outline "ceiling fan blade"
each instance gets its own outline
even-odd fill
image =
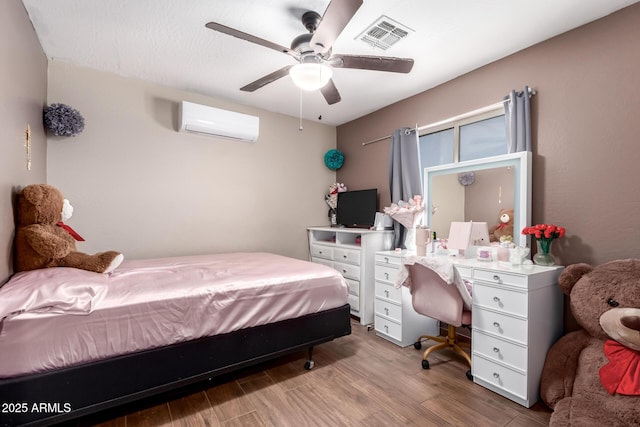
[[[215,22],[210,22],[206,24],[207,28],[247,41],[281,52],[288,54],[299,60],[299,54],[291,49],[286,47],[260,38],[240,31]]]
[[[352,18],[363,3],[363,0],[336,0],[330,2],[320,23],[314,33],[311,39],[310,44],[316,53],[323,54],[327,53],[331,48],[337,38]]]
[[[414,60],[409,58],[384,57],[378,56],[339,55],[332,55],[327,62],[332,66],[338,68],[344,68],[361,69],[381,71],[401,73],[409,73],[414,65]]]
[[[330,79],[328,83],[320,89],[322,94],[329,105],[331,105],[341,101],[341,97],[332,79]]]
[[[294,65],[288,65],[253,82],[239,89],[243,91],[252,92],[289,74],[290,69]]]

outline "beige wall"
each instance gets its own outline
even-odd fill
[[[46,100],[47,80],[47,60],[41,48],[22,3],[18,0],[1,0],[0,5],[0,28],[2,36],[0,42],[0,211],[0,285],[4,282],[12,272],[12,248],[14,229],[13,206],[13,197],[16,191],[27,184],[44,182],[46,174],[46,140],[42,125],[42,110]],[[32,132],[32,160],[31,171],[26,168],[25,130],[28,123]]]
[[[388,175],[388,139],[363,147],[360,143],[388,135],[397,127],[429,124],[497,102],[512,89],[522,90],[526,84],[539,91],[532,99],[533,137],[533,195],[532,218],[534,223],[547,222],[565,226],[569,236],[557,242],[552,252],[565,264],[584,262],[596,264],[615,259],[640,256],[640,193],[638,189],[638,170],[640,163],[640,51],[638,47],[640,22],[640,2],[610,16],[554,38],[474,71],[413,97],[338,127],[338,147],[350,161],[337,173],[337,179],[354,189],[377,186],[380,190],[382,207],[389,204]]]
[[[306,226],[328,224],[323,197],[336,175],[323,164],[323,154],[336,145],[336,127],[305,122],[303,132],[299,131],[297,119],[182,91],[59,62],[53,60],[49,65],[48,103],[61,102],[71,105],[83,114],[86,124],[84,132],[73,138],[49,138],[47,181],[62,190],[75,208],[74,215],[68,222],[87,240],[78,246],[84,253],[112,249],[121,250],[127,259],[213,252],[246,251],[268,251],[304,259],[308,256]],[[260,134],[258,142],[253,144],[177,132],[178,104],[183,100],[260,116]]]

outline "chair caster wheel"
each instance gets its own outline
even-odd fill
[[[429,363],[427,360],[422,360],[422,368],[424,369],[428,369],[430,368]]]
[[[422,347],[422,345],[420,341],[418,341],[414,343],[414,347],[416,350],[420,350]]]
[[[466,373],[467,379],[471,381],[473,381],[473,376],[470,369]]]
[[[309,360],[305,362],[304,369],[309,370],[311,370],[314,366],[314,362],[313,360]]]

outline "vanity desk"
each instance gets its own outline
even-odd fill
[[[489,262],[463,258],[451,257],[461,277],[473,282],[472,329],[471,351],[472,363],[472,373],[474,382],[529,408],[539,400],[539,382],[547,351],[563,333],[563,296],[557,284],[558,277],[562,270],[560,266],[546,267],[534,265],[514,266],[506,262]],[[396,266],[398,271],[404,256],[413,255],[405,250],[399,254],[392,251],[376,252],[376,331],[378,335],[398,344],[404,344],[429,331],[420,331],[416,334],[414,322],[425,322],[416,313],[400,316],[401,322],[397,328],[400,336],[395,336],[383,327],[389,321],[384,315],[385,300],[378,291],[379,283],[385,284],[389,266]],[[411,295],[403,288],[396,290],[402,298],[401,307],[403,311],[412,310]]]

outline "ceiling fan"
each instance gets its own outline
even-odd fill
[[[320,89],[325,99],[329,105],[339,102],[341,97],[332,79],[331,67],[372,70],[401,73],[409,73],[413,67],[414,59],[374,56],[332,54],[331,49],[334,42],[363,3],[363,0],[342,0],[330,2],[323,17],[313,11],[305,12],[302,16],[302,23],[309,32],[296,37],[288,48],[215,22],[206,23],[207,28],[251,42],[289,55],[296,59],[299,63],[286,66],[244,86],[239,90],[252,92],[289,74],[297,85],[303,89],[310,90]]]

